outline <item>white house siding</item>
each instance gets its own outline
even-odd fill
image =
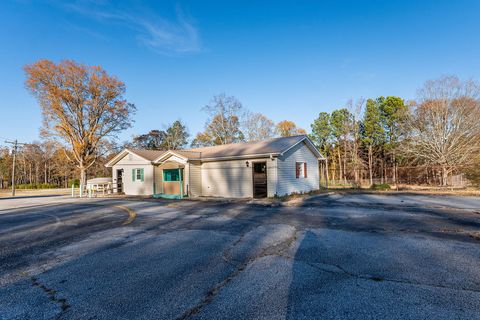
[[[249,159],[224,161],[206,162],[202,163],[201,172],[202,194],[204,196],[243,198],[253,197],[253,184],[252,163],[256,161],[263,161],[267,163],[267,186],[268,196],[274,196],[276,188],[276,159],[265,158],[263,159]],[[246,166],[246,161],[249,161],[249,167]]]
[[[202,195],[202,180],[201,167],[201,163],[197,161],[192,161],[187,165],[189,168],[189,176],[188,174],[189,182],[189,187],[188,185],[189,192],[189,196],[193,197],[197,197]]]
[[[163,178],[163,168],[162,168],[159,166],[154,166],[154,173],[155,189],[155,193],[158,194],[163,192],[162,188]]]
[[[319,166],[317,158],[305,144],[306,143],[302,142],[294,147],[285,154],[278,158],[278,185],[277,194],[280,196],[290,194],[296,192],[306,192],[319,189]],[[296,162],[307,162],[307,178],[302,177],[296,178]]]
[[[122,180],[123,180],[123,190],[126,195],[153,195],[153,165],[151,165],[149,161],[145,160],[144,159],[133,154],[129,154],[116,163],[112,168],[113,172],[113,180],[117,179],[116,174],[118,169],[124,169]],[[132,182],[132,169],[144,169],[144,181],[137,180]]]

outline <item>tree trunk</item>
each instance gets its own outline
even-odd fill
[[[381,163],[381,169],[380,167],[381,171],[380,169],[381,173],[381,184],[384,184],[385,183],[384,178],[384,162],[383,157],[380,163]]]
[[[80,167],[80,183],[84,186],[86,186],[87,179],[86,174],[86,169],[84,167]]]
[[[448,184],[448,169],[444,166],[442,166],[442,186],[447,186]]]
[[[85,190],[86,186],[87,179],[86,174],[86,169],[82,164],[80,167],[79,165],[80,175],[80,196],[83,196],[83,191]]]
[[[332,155],[332,159],[331,163],[332,161],[331,167],[332,173],[331,175],[332,179],[332,183],[334,183],[336,178],[336,172],[337,168],[336,167],[335,155],[334,151]]]
[[[392,156],[393,171],[392,173],[393,183],[396,184],[397,184],[396,166],[396,158],[395,151],[393,151]]]
[[[339,171],[339,180],[342,180],[343,178],[344,173],[342,167],[342,162],[340,149],[339,147],[337,148],[338,154]]]
[[[343,159],[344,177],[344,183],[346,187],[347,181],[347,149],[346,138],[344,141],[344,155]]]
[[[326,187],[328,190],[329,176],[329,170],[328,163],[328,159],[326,156],[325,161],[325,175],[326,183]]]
[[[369,145],[368,150],[368,160],[369,170],[370,186],[374,185],[373,184],[373,150],[372,145]]]

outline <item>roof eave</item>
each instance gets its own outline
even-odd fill
[[[131,153],[141,158],[146,161],[151,162],[151,160],[147,159],[144,157],[127,148],[126,148],[123,150],[117,155],[113,158],[106,164],[105,163],[105,167],[109,168],[112,167],[126,155],[126,154],[122,156],[121,155],[126,152],[127,154],[130,153]]]
[[[309,139],[307,135],[306,134],[303,138],[291,146],[289,146],[286,150],[282,151],[280,155],[282,155],[282,156],[290,150],[299,144],[305,141],[306,141],[310,148],[310,150],[314,152],[319,160],[323,160],[325,159],[315,146],[313,142]]]
[[[202,161],[203,162],[221,161],[236,160],[244,159],[261,158],[277,157],[281,154],[279,153],[265,153],[261,154],[255,154],[238,156],[234,156],[216,157],[205,158],[197,159]]]
[[[128,150],[126,149],[124,149],[113,158],[105,164],[105,167],[110,168],[112,167],[119,161],[127,154],[128,154]],[[121,156],[121,155],[125,153],[126,153],[125,155]]]
[[[187,161],[189,160],[189,158],[174,152],[175,151],[168,150],[163,154],[152,161],[152,164],[157,164],[161,162],[161,159],[165,158],[165,157],[170,155],[174,155]]]

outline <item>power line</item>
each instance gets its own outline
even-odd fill
[[[12,140],[6,137],[0,136],[0,139],[5,140]]]

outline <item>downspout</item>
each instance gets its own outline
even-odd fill
[[[155,196],[156,192],[156,186],[155,171],[155,165],[153,165],[153,193]]]
[[[179,170],[180,182],[179,180],[180,186],[180,197],[183,198],[183,176],[182,171],[179,167],[178,172]]]
[[[270,157],[271,161],[275,161],[275,172],[274,176],[275,186],[275,191],[274,196],[277,195],[278,195],[278,156],[276,159],[273,154],[270,154]],[[268,182],[268,175],[267,177],[267,184]]]
[[[191,165],[190,161],[187,161],[189,171],[188,169],[188,180],[186,193],[187,197],[191,198],[190,197],[190,190],[191,174]]]

